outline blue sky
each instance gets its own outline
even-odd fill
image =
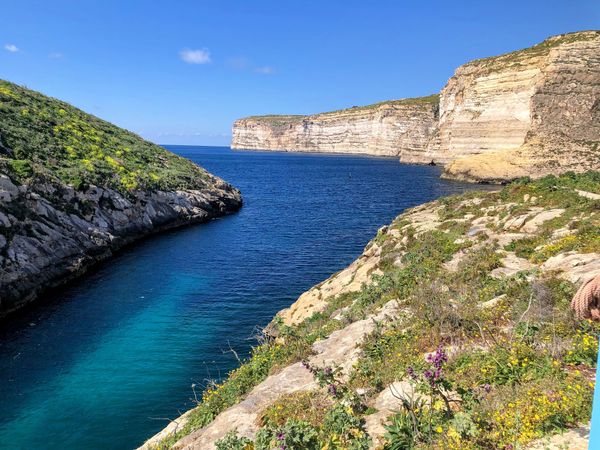
[[[56,0],[48,1],[0,1],[3,21],[0,30],[0,77],[62,99],[158,143],[228,145],[234,119],[253,114],[281,113],[304,114],[438,92],[458,65],[475,58],[494,55],[532,45],[553,34],[600,27],[600,4],[597,0],[493,1],[328,1],[240,0],[200,1]]]

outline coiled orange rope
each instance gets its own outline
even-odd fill
[[[590,318],[595,321],[600,321],[600,275],[599,275],[589,280],[581,286],[571,301],[571,306],[576,315],[579,319],[588,319]]]

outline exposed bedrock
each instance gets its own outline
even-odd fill
[[[590,31],[552,37],[533,47],[504,55],[475,61],[459,67],[442,92],[440,98],[439,148],[433,149],[434,157],[442,162],[450,163],[446,169],[447,176],[477,181],[503,181],[526,175],[535,177],[572,170],[578,172],[600,168],[600,32]]]
[[[136,191],[127,196],[109,188],[91,186],[83,191],[77,191],[71,187],[49,182],[18,186],[7,176],[0,174],[0,318],[36,299],[41,292],[60,285],[80,275],[94,264],[107,258],[124,245],[158,231],[207,220],[237,210],[241,205],[240,192],[216,177],[210,176],[199,182],[196,190],[166,191]]]
[[[438,96],[390,101],[363,107],[355,107],[338,111],[306,116],[257,116],[237,120],[233,127],[232,148],[241,149],[316,152],[352,153],[385,156],[417,155],[425,151],[435,137],[438,111]]]

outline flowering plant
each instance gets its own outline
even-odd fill
[[[307,360],[302,361],[302,365],[314,376],[320,387],[326,387],[329,394],[335,398],[342,398],[347,391],[346,387],[335,378],[340,369],[334,369],[330,367],[319,368],[311,365]]]
[[[407,367],[407,373],[412,381],[416,383],[416,388],[419,392],[429,395],[430,399],[430,404],[434,407],[440,403],[435,402],[441,400],[445,408],[445,412],[447,416],[452,415],[451,403],[458,400],[451,399],[449,393],[451,386],[448,380],[443,377],[443,369],[446,362],[448,361],[448,357],[443,347],[439,346],[436,351],[427,355],[426,360],[430,367],[426,369],[421,373],[417,373],[412,367]]]

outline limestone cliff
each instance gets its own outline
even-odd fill
[[[242,205],[239,191],[198,166],[128,132],[87,114],[67,104],[13,84],[0,80],[0,318],[32,301],[44,290],[61,284],[81,274],[93,264],[108,257],[124,245],[156,231],[210,219],[234,211]]]
[[[439,146],[431,150],[432,158],[447,163],[461,157],[447,167],[446,174],[451,177],[475,180],[500,181],[526,175],[537,176],[569,170],[582,171],[600,167],[600,31],[588,31],[555,36],[533,47],[496,57],[473,61],[458,68],[441,93],[440,99]]]
[[[437,126],[438,96],[390,101],[362,107],[357,107],[331,112],[306,116],[258,116],[241,119],[234,122],[231,148],[242,149],[316,152],[355,153],[384,156],[396,156],[418,154],[424,151],[430,145]]]

